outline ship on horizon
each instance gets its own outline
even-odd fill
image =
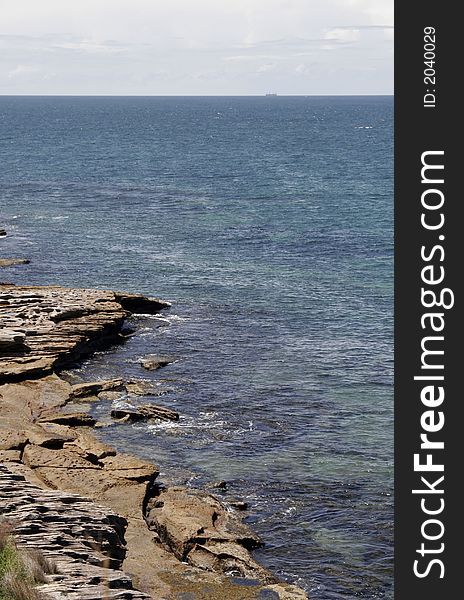
[[[269,92],[264,95],[267,97],[276,97],[278,94],[277,93]]]

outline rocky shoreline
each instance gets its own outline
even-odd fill
[[[122,388],[144,396],[143,382],[118,380],[72,384],[60,377],[60,372],[79,360],[126,338],[125,323],[131,313],[155,314],[169,307],[169,303],[139,295],[106,291],[0,284],[0,517],[10,520],[15,526],[19,546],[36,547],[57,563],[58,573],[39,589],[45,598],[72,598],[85,600],[93,598],[149,598],[171,600],[224,599],[295,600],[308,598],[299,588],[282,582],[256,562],[250,552],[262,543],[242,522],[238,512],[227,507],[214,495],[184,487],[163,488],[157,481],[159,470],[156,465],[122,453],[98,441],[91,428],[101,425],[82,409],[82,401],[107,397]],[[179,418],[177,414],[162,406],[146,405],[111,416],[123,420]]]

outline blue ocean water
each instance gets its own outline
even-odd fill
[[[141,316],[133,318],[139,332],[126,343],[83,363],[77,371],[84,378],[108,376],[150,377],[170,393],[154,400],[181,412],[179,424],[118,426],[104,430],[102,436],[120,448],[154,460],[161,466],[161,480],[201,486],[220,478],[229,482],[223,499],[242,498],[251,504],[246,518],[267,544],[256,556],[274,572],[304,587],[313,599],[392,598],[392,456],[393,452],[392,357],[392,158],[393,100],[389,97],[306,97],[220,98],[0,97],[0,223],[10,234],[0,240],[0,256],[31,258],[30,265],[1,270],[1,280],[115,289],[158,295],[174,303],[162,320]],[[139,365],[141,355],[163,352],[179,359],[161,371],[147,374]],[[93,409],[102,418],[109,413],[109,403],[102,402]]]

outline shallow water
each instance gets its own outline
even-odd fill
[[[79,375],[86,378],[122,376],[151,378],[167,393],[153,401],[177,409],[182,416],[178,424],[116,426],[101,433],[117,447],[157,461],[164,481],[203,485],[220,478],[230,482],[223,498],[242,498],[251,503],[247,519],[267,543],[257,556],[266,566],[309,590],[312,599],[392,598],[392,142],[392,98],[16,98],[0,97],[0,183],[1,225],[11,234],[0,241],[0,255],[31,257],[31,265],[3,270],[0,277],[13,281],[120,289],[158,295],[174,303],[162,318],[134,317],[139,332],[125,344],[80,365]],[[139,358],[153,352],[175,355],[177,362],[151,374],[140,368]],[[93,408],[100,417],[107,417],[111,404],[103,402]]]

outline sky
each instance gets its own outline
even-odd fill
[[[143,95],[260,95],[271,92],[282,95],[345,94],[393,94],[393,0],[0,0],[0,94]]]

